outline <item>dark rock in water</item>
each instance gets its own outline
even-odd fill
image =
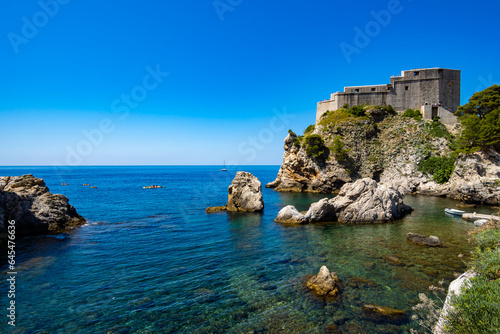
[[[324,334],[343,334],[342,330],[335,324],[329,324],[325,326]]]
[[[371,280],[366,278],[356,277],[351,277],[350,280],[349,285],[355,288],[380,288],[383,287],[379,284]]]
[[[227,211],[226,206],[213,206],[215,207],[210,207],[206,208],[206,212],[209,213],[217,212],[222,211]]]
[[[342,327],[343,331],[344,334],[367,334],[367,332],[360,326],[356,324],[349,323],[347,324],[346,324]]]
[[[420,245],[432,247],[442,247],[443,245],[438,237],[434,236],[427,237],[423,235],[412,233],[408,233],[406,237],[415,244]]]
[[[366,304],[363,306],[363,310],[366,316],[371,319],[377,321],[400,321],[407,317],[404,311],[399,310],[387,307],[370,304]]]
[[[306,284],[307,288],[308,288],[314,291],[316,295],[323,297],[335,297],[339,292],[338,283],[339,281],[335,273],[331,273],[326,266],[322,266],[318,274],[309,279]]]
[[[403,264],[403,262],[397,257],[393,255],[388,255],[384,256],[384,258],[393,264],[398,266],[402,266]]]
[[[32,235],[62,232],[81,225],[85,224],[86,220],[76,212],[75,208],[68,203],[68,198],[62,195],[54,194],[50,193],[48,188],[42,179],[34,177],[30,174],[17,177],[0,177],[0,235],[5,235],[9,221],[15,221],[16,233],[18,236],[25,235]]]

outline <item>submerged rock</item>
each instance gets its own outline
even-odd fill
[[[69,204],[68,198],[62,195],[54,194],[50,193],[43,179],[37,178],[30,174],[17,177],[0,177],[0,233],[4,234],[6,233],[8,221],[14,220],[16,228],[16,235],[23,235],[44,234],[50,232],[60,232],[85,224],[86,220],[78,214],[75,208]]]
[[[258,178],[247,172],[237,172],[236,175],[228,189],[228,201],[226,207],[228,211],[241,211],[256,212],[264,210],[264,204],[261,189],[261,183]]]
[[[363,306],[363,310],[368,317],[376,318],[374,320],[400,320],[406,317],[405,312],[401,310],[394,309],[389,307],[370,304],[366,304]]]
[[[408,240],[412,241],[414,244],[426,246],[431,247],[442,247],[443,245],[438,237],[434,236],[426,237],[426,236],[414,233],[408,233],[406,236]]]
[[[227,211],[226,206],[213,206],[215,207],[210,207],[206,208],[206,212],[209,213],[217,212],[222,211]]]
[[[337,285],[339,281],[335,273],[331,273],[326,266],[322,266],[318,274],[307,281],[306,287],[314,291],[316,295],[324,297],[328,296],[331,297],[335,297],[339,293],[339,289]]]
[[[300,213],[294,206],[290,205],[289,205],[284,207],[284,208],[280,210],[275,220],[277,222],[289,224],[298,224],[307,223],[307,221],[304,214]]]

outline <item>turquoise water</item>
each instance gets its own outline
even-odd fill
[[[235,174],[234,170],[220,172],[218,167],[205,166],[201,167],[80,167],[56,171],[47,167],[0,167],[0,175],[18,175],[29,173],[44,179],[52,192],[67,195],[79,213],[88,219],[88,224],[63,235],[30,237],[18,241],[17,312],[17,326],[13,329],[2,323],[2,330],[18,333],[322,333],[328,324],[338,324],[342,329],[356,324],[369,333],[406,333],[414,325],[409,320],[394,324],[373,321],[363,315],[362,304],[372,303],[404,310],[410,314],[412,306],[418,303],[418,295],[443,278],[447,284],[466,267],[457,255],[471,250],[466,238],[472,224],[444,214],[443,209],[456,203],[447,199],[408,195],[404,201],[416,210],[402,221],[386,224],[352,226],[333,224],[286,226],[275,223],[273,219],[283,205],[292,204],[302,210],[326,195],[281,193],[263,187],[265,206],[264,214],[205,213],[205,207],[226,204],[227,188]],[[336,273],[343,284],[338,300],[328,301],[316,299],[304,287],[306,275],[315,275],[323,264]],[[445,248],[424,248],[407,242],[405,236],[409,232],[437,235],[444,242]],[[279,166],[246,166],[239,169],[253,173],[265,184],[275,179]],[[0,308],[7,307],[6,266],[1,267]],[[161,189],[141,189],[150,184],[166,185]],[[396,265],[388,259],[390,255],[398,257],[403,265]],[[488,208],[477,208],[473,211],[489,213]],[[84,187],[81,183],[89,183],[99,188]],[[359,278],[369,279],[361,285]]]

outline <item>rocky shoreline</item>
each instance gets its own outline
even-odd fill
[[[10,221],[15,221],[16,238],[27,235],[36,235],[52,233],[60,233],[85,224],[86,221],[69,202],[66,196],[51,193],[43,180],[32,175],[28,174],[29,175],[0,177],[0,240],[5,240],[7,236],[7,227]]]
[[[346,159],[337,159],[331,151],[326,161],[321,161],[308,155],[301,139],[291,132],[285,137],[284,146],[283,162],[275,180],[265,185],[278,191],[293,192],[336,193],[346,183],[368,177],[393,187],[405,194],[418,194],[442,197],[447,197],[467,203],[483,203],[493,205],[500,205],[500,154],[494,150],[480,151],[470,154],[461,154],[457,157],[453,172],[447,183],[437,184],[432,178],[418,170],[419,163],[430,155],[445,156],[451,153],[449,139],[430,136],[426,131],[425,125],[410,118],[399,115],[393,116],[386,116],[382,120],[373,118],[348,121],[331,126],[317,124],[311,134],[320,135],[324,140],[327,151],[331,149],[335,138],[340,138],[345,145]]]

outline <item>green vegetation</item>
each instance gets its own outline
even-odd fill
[[[289,128],[288,133],[292,135],[292,136],[296,136],[295,132],[294,132],[290,129]]]
[[[320,135],[314,134],[305,137],[305,149],[307,155],[316,159],[319,161],[325,161],[328,155],[328,150],[324,143],[324,141]]]
[[[452,136],[446,128],[439,120],[437,117],[434,121],[425,123],[425,129],[428,134],[433,137],[438,138],[443,138],[450,139],[453,137]]]
[[[392,106],[393,105],[388,105],[384,106],[374,106],[373,109],[376,109],[381,110],[388,114],[392,115],[396,115],[396,111],[395,110]]]
[[[455,311],[448,316],[446,328],[450,333],[500,333],[500,233],[499,226],[489,222],[487,226],[479,230],[474,236],[474,240],[476,244],[473,260],[470,267],[479,275],[470,280],[469,284],[463,288],[460,296],[452,298],[452,304]]]
[[[348,150],[344,149],[344,143],[341,141],[340,136],[336,136],[334,140],[330,149],[334,156],[337,161],[341,163],[346,161],[347,160],[347,156]]]
[[[409,117],[414,119],[417,121],[422,121],[422,116],[420,111],[408,108],[405,112],[404,111],[403,117]]]
[[[304,131],[304,135],[306,136],[312,132],[314,131],[315,127],[315,125],[313,124],[309,125]]]
[[[301,146],[303,138],[305,137],[301,136],[297,136],[299,137],[295,137],[294,140],[293,145],[299,147]]]
[[[449,179],[454,170],[455,159],[452,158],[432,156],[420,162],[418,166],[418,170],[425,174],[432,175],[434,181],[440,184],[446,183]]]
[[[365,105],[358,106],[356,105],[351,107],[346,111],[350,114],[356,117],[361,117],[366,116],[366,114]]]
[[[476,93],[470,98],[468,103],[459,107],[455,115],[458,116],[464,128],[462,133],[458,141],[459,151],[466,153],[474,152],[480,149],[484,149],[492,147],[500,151],[500,85],[494,85],[484,90]]]

